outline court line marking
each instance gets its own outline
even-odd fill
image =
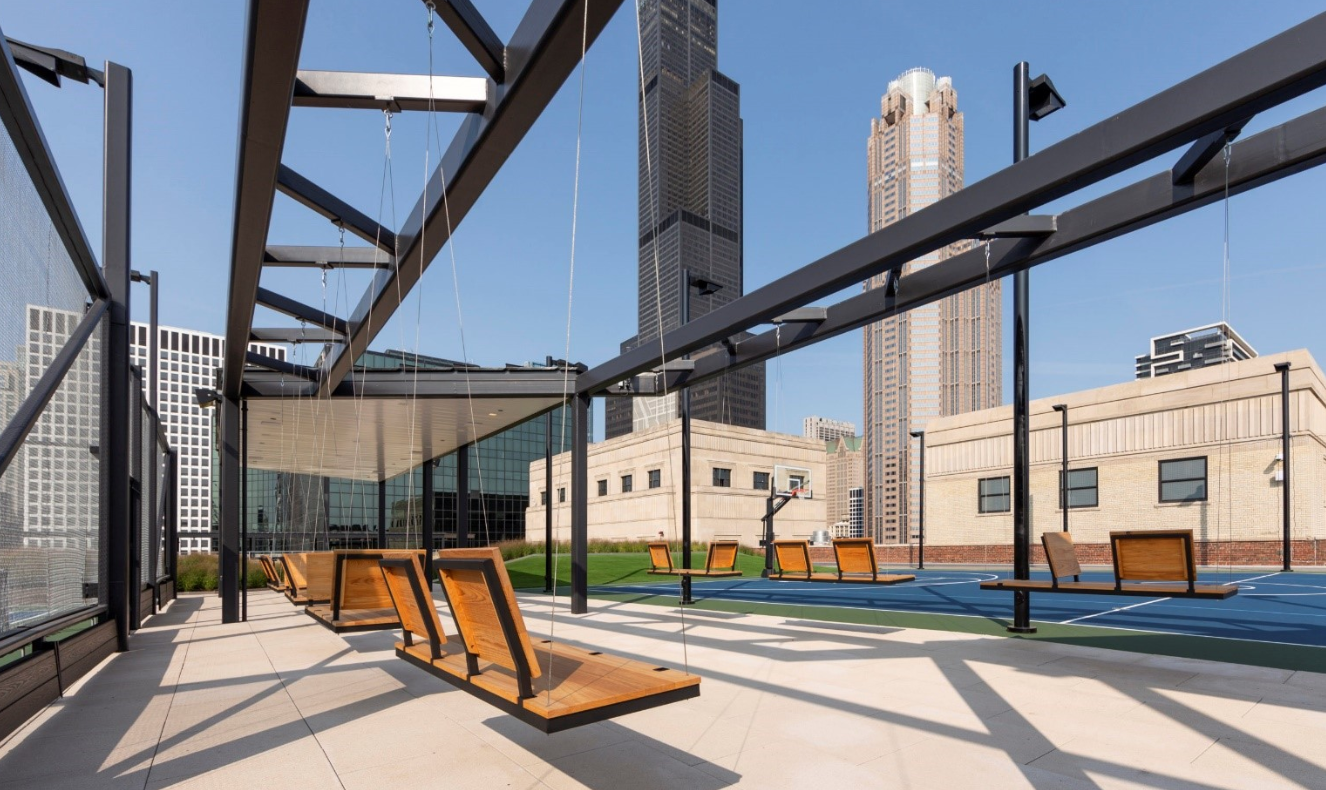
[[[1271,573],[1240,580],[1226,582],[1221,586],[1229,586],[1271,577],[1279,574],[1280,572]]]
[[[1112,609],[1062,621],[1058,624],[1070,624],[1093,618],[1133,609],[1171,599],[1166,597],[1162,597]]]

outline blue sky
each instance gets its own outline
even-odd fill
[[[746,290],[756,288],[865,234],[865,149],[867,130],[889,80],[915,65],[952,77],[966,118],[966,181],[971,184],[1011,162],[1011,69],[1019,59],[1052,76],[1069,106],[1031,129],[1034,153],[1305,19],[1320,10],[1309,2],[1241,3],[916,3],[727,1],[720,4],[720,69],[741,84],[745,139]],[[36,3],[0,0],[0,26],[8,36],[130,66],[135,75],[134,267],[162,272],[162,322],[216,332],[223,331],[230,245],[244,13],[241,2]],[[1221,319],[1223,207],[1218,204],[1036,269],[1032,273],[1032,397],[1037,398],[1125,381],[1151,336]],[[484,365],[564,355],[579,82],[571,79],[454,236],[466,356]],[[592,364],[605,361],[635,329],[636,41],[632,8],[627,2],[589,54],[586,73],[570,358]],[[1326,273],[1319,229],[1326,172],[1310,171],[1232,199],[1230,323],[1260,352],[1326,348],[1326,327],[1302,318],[1318,314]],[[397,116],[392,131],[393,192],[383,192],[383,116],[369,111],[296,109],[287,139],[285,162],[390,227],[400,227],[422,189],[425,159],[436,164],[439,144],[426,151],[425,115]],[[429,66],[425,6],[413,0],[370,3],[314,0],[300,60],[303,68],[426,73]],[[769,428],[797,433],[806,414],[861,421],[860,333],[854,332],[768,364]],[[100,249],[101,91],[69,82],[61,91],[29,78],[26,84],[90,239]],[[414,348],[445,357],[463,357],[450,255],[444,249],[374,346]],[[270,237],[271,243],[336,245],[339,235],[329,223],[278,195]],[[319,272],[299,269],[266,274],[263,284],[316,305],[324,298]],[[480,71],[440,23],[435,34],[435,73],[477,75]],[[363,274],[336,272],[327,281],[327,308],[345,316],[366,286]],[[1170,166],[1177,153],[1042,209],[1052,212]],[[500,37],[510,37],[525,2],[477,2]],[[1323,104],[1320,91],[1254,119],[1245,136]],[[1011,350],[1006,347],[1004,399],[1011,398]],[[457,119],[436,119],[443,147]],[[259,326],[289,323],[260,309]]]

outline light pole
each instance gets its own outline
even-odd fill
[[[680,404],[682,456],[682,500],[681,504],[682,520],[682,569],[691,569],[691,446],[689,388],[683,387],[679,394]],[[690,291],[694,287],[700,295],[709,296],[721,289],[721,285],[701,277],[692,275],[690,269],[682,269],[681,274],[680,316],[682,325],[690,322]],[[692,604],[692,581],[689,573],[681,577],[681,598],[679,603],[683,605]]]
[[[1025,580],[1030,576],[1029,487],[1029,273],[1024,269],[1014,274],[1014,466],[1012,479],[1014,529],[1014,579]],[[1066,105],[1046,74],[1030,80],[1028,62],[1017,63],[1014,70],[1014,164],[1029,156],[1029,121],[1042,119]],[[1035,628],[1030,625],[1030,594],[1024,591],[1014,592],[1014,622],[1007,630],[1016,633],[1035,633]]]
[[[1282,572],[1291,572],[1291,503],[1290,474],[1291,438],[1289,420],[1290,416],[1289,401],[1289,371],[1291,366],[1289,362],[1276,363],[1274,367],[1281,375],[1282,464],[1282,517],[1283,529]]]
[[[925,536],[924,532],[925,504],[925,430],[910,431],[911,436],[919,440],[919,452],[918,525],[918,570],[924,570],[924,556]]]
[[[1053,410],[1061,414],[1061,463],[1060,500],[1062,512],[1062,531],[1066,533],[1069,531],[1068,503],[1068,481],[1069,471],[1068,448],[1068,406],[1064,404],[1056,404],[1052,406]]]

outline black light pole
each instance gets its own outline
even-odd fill
[[[1282,460],[1282,495],[1283,499],[1282,510],[1283,531],[1282,572],[1292,572],[1291,561],[1292,557],[1291,538],[1291,501],[1290,478],[1291,437],[1290,430],[1289,383],[1289,371],[1291,366],[1289,362],[1276,363],[1274,367],[1281,375]]]
[[[1029,580],[1030,569],[1029,480],[1029,272],[1024,269],[1014,274],[1014,467],[1012,477],[1014,532],[1014,579]],[[1029,156],[1029,121],[1041,119],[1065,105],[1046,74],[1030,81],[1028,62],[1016,64],[1014,71],[1014,164]],[[1035,628],[1030,625],[1030,594],[1024,591],[1014,592],[1014,622],[1007,630],[1016,633],[1035,633]]]
[[[678,395],[680,399],[682,475],[681,485],[682,551],[682,568],[689,570],[691,566],[691,451],[690,408],[689,388],[683,387]],[[700,295],[711,295],[720,289],[721,285],[700,277],[693,276],[689,269],[682,269],[681,276],[680,314],[682,325],[690,322],[690,291],[693,286]],[[681,577],[681,594],[679,603],[683,605],[693,604],[691,576],[687,574]]]
[[[911,436],[919,440],[919,484],[918,491],[919,497],[918,528],[918,570],[924,570],[924,557],[925,535],[924,531],[925,507],[925,430],[917,430],[909,432]]]
[[[1062,532],[1069,533],[1068,498],[1068,481],[1069,471],[1068,448],[1068,406],[1064,404],[1056,404],[1052,406],[1054,411],[1061,413],[1061,468],[1060,491],[1060,506],[1062,510]]]

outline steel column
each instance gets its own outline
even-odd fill
[[[220,579],[219,584],[222,601],[222,623],[239,622],[240,610],[238,578],[239,574],[239,549],[241,512],[243,505],[241,501],[241,487],[242,473],[240,459],[241,425],[240,400],[223,396],[218,405],[220,412],[220,548]]]
[[[691,425],[689,388],[684,387],[679,390],[681,433],[681,533],[682,568],[688,570],[692,568],[691,549],[692,530],[691,463]],[[691,274],[689,269],[682,267],[680,281],[680,316],[683,325],[690,321],[690,304]],[[679,605],[692,605],[692,580],[689,574],[681,576]]]
[[[919,472],[918,503],[919,507],[918,518],[918,570],[924,570],[925,526],[925,458],[926,448],[924,431],[919,431],[913,434],[919,439]]]
[[[386,494],[387,484],[386,480],[380,480],[377,484],[377,525],[378,549],[387,549],[387,525],[386,502]]]
[[[241,418],[240,497],[240,572],[238,579],[240,584],[241,614],[241,621],[247,621],[247,602],[249,563],[248,557],[249,549],[248,519],[249,507],[248,482],[249,471],[248,462],[248,401],[244,399],[241,403]]]
[[[1060,492],[1060,505],[1062,512],[1062,532],[1069,533],[1069,500],[1068,496],[1069,486],[1069,455],[1068,432],[1068,405],[1055,405],[1054,409],[1061,412],[1061,469]]]
[[[1024,269],[1014,274],[1014,370],[1012,503],[1014,527],[1013,564],[1013,578],[1022,580],[1029,579],[1030,532],[1029,517],[1030,502],[1029,487],[1029,387],[1028,374],[1029,340],[1029,273]],[[1014,164],[1028,157],[1029,119],[1029,65],[1022,61],[1014,68]],[[1035,630],[1030,624],[1030,594],[1024,591],[1014,592],[1014,618],[1009,630],[1018,633],[1031,633]]]
[[[457,508],[457,546],[461,548],[469,548],[469,454],[471,445],[463,445],[457,449],[456,480]]]
[[[552,497],[553,477],[552,446],[553,412],[549,411],[545,416],[545,499],[543,503],[545,512],[545,593],[552,593],[554,589],[554,566],[553,501]],[[563,409],[567,408],[564,403]]]
[[[578,393],[573,400],[571,476],[571,578],[572,594],[571,609],[573,614],[587,613],[587,492],[588,412],[591,395]],[[553,492],[549,489],[549,504],[553,502]]]
[[[104,103],[103,259],[105,276],[111,293],[105,384],[108,390],[107,447],[100,463],[107,465],[108,549],[108,607],[116,622],[118,651],[127,651],[132,601],[138,593],[131,579],[132,530],[130,478],[132,446],[130,432],[130,330],[132,91],[132,74],[128,68],[107,61]]]
[[[424,569],[430,590],[434,581],[434,563],[433,556],[435,549],[435,462],[431,459],[424,462],[422,469],[422,505],[421,509],[422,523],[422,540],[425,553]]]
[[[1292,572],[1291,519],[1292,513],[1291,480],[1291,448],[1289,375],[1291,364],[1287,361],[1274,366],[1281,376],[1282,466],[1282,526],[1283,530],[1282,547],[1282,572]]]
[[[178,521],[179,496],[178,492],[179,470],[179,459],[177,450],[171,450],[168,454],[168,464],[170,484],[167,511],[168,516],[166,545],[167,549],[166,558],[168,573],[178,592],[177,569],[179,552]]]

